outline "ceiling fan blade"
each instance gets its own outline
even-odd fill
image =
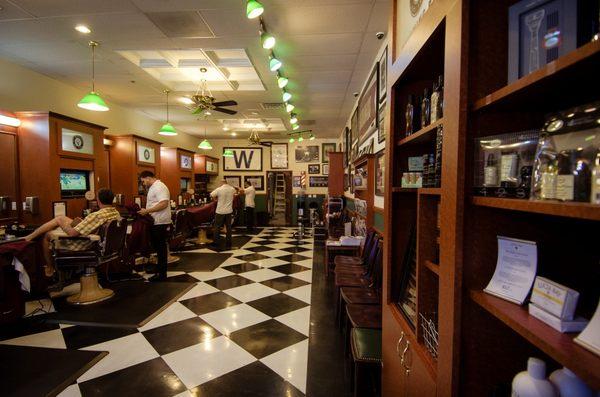
[[[214,102],[213,105],[217,107],[226,106],[235,106],[239,104],[236,101],[232,100],[227,100],[229,101]]]
[[[237,114],[237,111],[232,110],[224,108],[216,107],[213,110],[224,113],[231,115],[233,115]]]
[[[266,147],[271,147],[273,143],[274,142],[269,141],[265,141],[263,142],[259,142],[259,145]]]
[[[307,133],[312,133],[313,130],[309,129],[305,130],[297,131],[289,131],[288,130],[287,135],[293,135]]]

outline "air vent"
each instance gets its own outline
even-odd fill
[[[155,25],[159,29],[169,38],[214,38],[215,36],[213,32],[207,24],[199,12],[156,12],[145,14]]]
[[[260,105],[262,109],[269,110],[274,110],[283,109],[285,108],[285,104],[283,102],[280,102],[276,103],[261,103]]]

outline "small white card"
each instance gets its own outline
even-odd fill
[[[600,301],[591,320],[587,326],[574,340],[578,344],[600,356]]]
[[[537,267],[537,247],[535,242],[498,236],[498,255],[496,268],[493,276],[486,288],[483,290],[486,292],[517,304],[522,305],[530,291],[536,275]]]

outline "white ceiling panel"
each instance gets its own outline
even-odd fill
[[[128,0],[35,0],[10,0],[35,16],[40,17],[51,17],[71,15],[84,15],[104,13],[124,13],[137,11],[135,5]]]
[[[0,21],[33,18],[34,16],[24,10],[5,0],[0,0]]]

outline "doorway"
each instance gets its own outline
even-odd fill
[[[267,203],[270,221],[270,225],[291,225],[292,201],[292,171],[267,171]]]

